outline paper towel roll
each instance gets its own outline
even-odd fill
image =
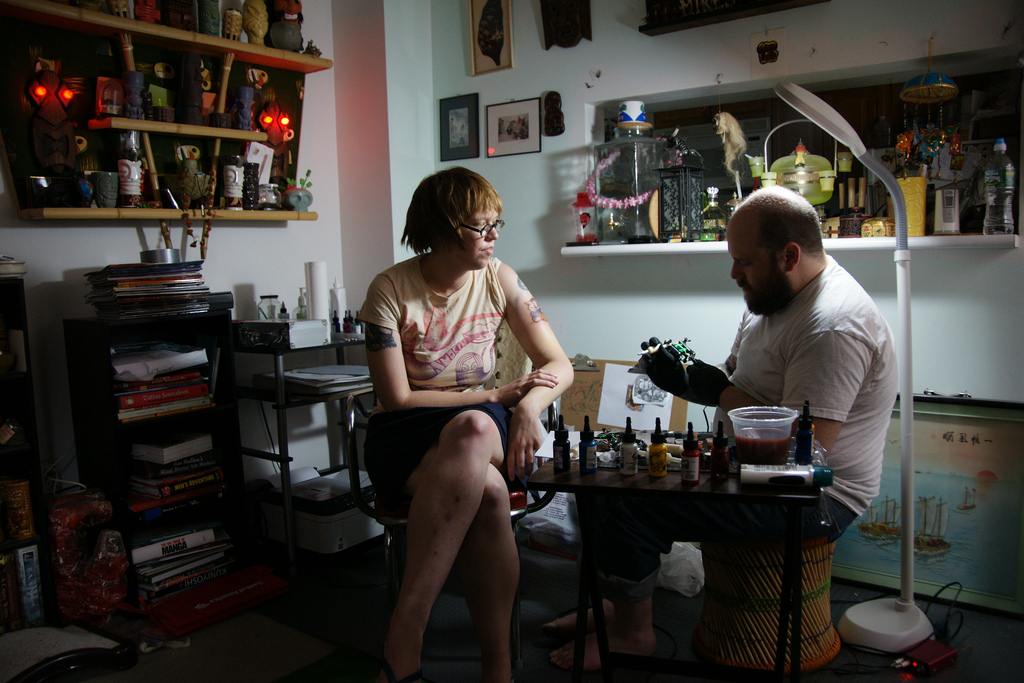
[[[327,279],[326,261],[313,261],[305,263],[305,274],[306,278],[308,315],[309,319],[318,319],[330,321],[329,287]]]

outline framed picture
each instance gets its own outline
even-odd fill
[[[494,71],[513,68],[513,50],[512,27],[510,12],[510,0],[468,0],[470,8],[470,41],[472,56],[473,76]]]
[[[491,157],[538,152],[541,152],[542,122],[540,108],[540,97],[487,106],[487,156]]]
[[[440,160],[445,161],[479,157],[479,116],[478,93],[440,99],[439,122]]]

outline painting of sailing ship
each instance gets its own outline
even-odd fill
[[[905,510],[901,484],[901,427],[897,408],[887,432],[880,489],[868,509],[852,522],[836,544],[832,577],[896,590],[901,587],[902,533],[911,525],[914,553],[914,593],[929,594],[954,579],[964,585],[958,601],[1024,615],[1024,404],[949,398],[932,404],[927,397],[915,397],[913,503]]]
[[[951,547],[950,542],[944,539],[948,528],[948,502],[943,501],[941,497],[930,496],[918,498],[916,509],[916,519],[918,523],[918,530],[914,542],[915,554],[933,557],[949,551]]]
[[[880,545],[898,542],[901,536],[900,519],[900,511],[896,499],[886,496],[879,504],[872,503],[865,514],[866,520],[858,523],[857,527],[862,536]]]

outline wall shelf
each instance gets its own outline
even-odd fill
[[[132,119],[121,117],[113,117],[102,119],[89,119],[88,124],[89,130],[135,130],[163,135],[176,135],[194,137],[265,142],[268,138],[267,132],[261,131],[249,131],[243,130],[191,125],[178,123],[153,121],[141,119]]]
[[[48,208],[24,209],[18,212],[19,219],[28,220],[68,220],[114,220],[122,219],[183,220],[183,211],[175,209],[110,208],[79,208],[49,207]],[[264,210],[252,211],[219,209],[206,216],[199,210],[188,210],[189,218],[194,221],[201,221],[207,218],[217,221],[277,222],[290,221],[310,221],[319,219],[317,212],[304,212],[281,210]]]
[[[128,33],[147,44],[178,49],[187,46],[197,53],[213,56],[221,56],[231,53],[239,59],[255,64],[281,68],[306,74],[329,69],[334,65],[331,60],[229,39],[192,32],[66,5],[38,0],[0,0],[0,16],[6,16],[89,34],[117,38],[119,34]]]
[[[727,244],[723,242],[691,242],[687,243],[615,244],[588,246],[566,246],[561,248],[561,256],[568,257],[633,256],[654,256],[663,255],[727,253]],[[1019,235],[997,235],[965,234],[916,237],[907,238],[910,251],[948,249],[979,248],[1017,248],[1019,244]],[[875,237],[871,238],[825,239],[824,243],[826,252],[831,253],[842,251],[895,251],[895,237]]]

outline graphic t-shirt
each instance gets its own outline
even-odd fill
[[[504,319],[506,300],[497,275],[500,261],[493,257],[486,268],[470,272],[466,284],[449,296],[442,296],[432,291],[423,279],[420,266],[423,256],[416,256],[379,273],[371,283],[359,315],[361,321],[396,331],[399,337],[410,384],[413,390],[463,391],[480,389],[494,373],[496,332]]]

